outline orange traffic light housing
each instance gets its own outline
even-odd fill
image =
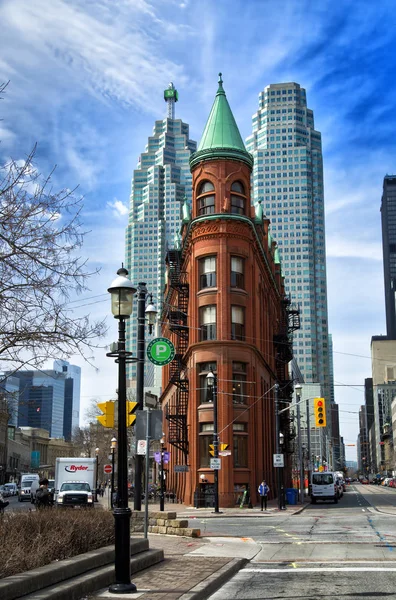
[[[315,398],[314,401],[314,408],[315,426],[318,427],[326,427],[326,408],[325,399],[323,398]]]

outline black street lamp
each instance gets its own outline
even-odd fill
[[[218,459],[219,456],[218,451],[219,446],[218,433],[218,418],[217,395],[217,379],[215,375],[210,371],[206,377],[208,389],[209,388],[213,390],[213,436],[214,458]],[[214,469],[214,491],[215,501],[214,512],[219,514],[219,497],[218,474],[218,469]]]
[[[95,494],[94,499],[95,497],[95,502],[98,502],[98,475],[99,459],[99,455],[100,449],[97,447],[96,449],[95,447],[96,466],[95,488]]]
[[[137,361],[136,380],[136,400],[138,404],[138,410],[144,410],[144,375],[145,353],[145,323],[147,318],[149,326],[149,333],[152,333],[156,318],[157,312],[152,302],[152,297],[150,294],[150,302],[146,309],[146,301],[148,294],[146,284],[142,282],[138,284],[138,317],[137,340]],[[142,484],[142,476],[144,455],[135,454],[135,482],[134,505],[134,510],[141,510]]]
[[[125,593],[137,591],[136,585],[131,582],[130,569],[130,525],[131,511],[128,505],[128,473],[127,450],[126,395],[126,364],[127,360],[131,361],[131,353],[126,351],[125,320],[131,316],[133,307],[133,297],[136,291],[131,282],[126,276],[129,272],[123,267],[117,271],[118,277],[114,280],[108,290],[111,295],[111,305],[112,313],[119,323],[118,331],[119,331],[117,350],[106,355],[115,358],[118,365],[118,441],[117,506],[113,508],[113,512],[115,520],[115,583],[110,585],[109,591],[113,593]]]
[[[114,482],[115,472],[114,474],[115,468],[115,452],[117,445],[117,440],[114,436],[111,440],[111,447],[112,463],[111,484],[111,507],[113,510],[114,502]]]
[[[161,445],[161,463],[160,461],[161,469],[160,490],[160,511],[162,512],[164,511],[165,489],[164,465],[164,454],[166,450],[165,445],[165,441],[162,437],[160,441]]]

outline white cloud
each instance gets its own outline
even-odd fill
[[[380,261],[382,262],[382,246],[380,242],[364,241],[357,239],[356,232],[346,239],[342,235],[332,234],[326,236],[326,253],[328,258],[355,258]]]
[[[116,199],[112,202],[108,202],[107,205],[109,208],[113,209],[113,213],[116,217],[120,217],[124,216],[128,213],[129,209],[126,205],[119,200]]]

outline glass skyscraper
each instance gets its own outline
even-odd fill
[[[253,116],[253,133],[247,140],[247,149],[254,155],[254,167],[252,177],[253,198],[255,203],[262,202],[264,212],[271,222],[271,231],[280,248],[286,288],[294,303],[299,304],[301,317],[301,329],[294,334],[294,352],[300,369],[306,383],[320,383],[324,396],[330,401],[332,394],[329,354],[326,270],[323,174],[321,133],[315,130],[313,111],[307,108],[306,92],[298,83],[270,84],[259,95],[259,109]]]
[[[167,104],[167,118],[155,122],[153,135],[149,137],[145,151],[140,155],[137,167],[134,171],[131,188],[129,222],[126,231],[126,265],[131,281],[136,285],[140,282],[145,282],[160,316],[165,282],[165,258],[167,245],[173,246],[175,234],[180,231],[182,206],[185,198],[190,207],[192,198],[192,182],[189,164],[190,154],[196,151],[196,142],[189,139],[189,125],[179,119],[175,119],[175,103],[179,98],[172,82],[164,93],[164,98]],[[150,389],[153,393],[159,394],[161,385],[161,369],[146,361],[145,374],[145,387]],[[137,318],[132,318],[128,324],[127,333],[127,347],[136,357],[137,347]],[[133,388],[136,375],[136,366],[131,363],[128,367],[128,377]]]

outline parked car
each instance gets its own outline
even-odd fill
[[[3,497],[6,498],[10,496],[10,492],[4,485],[0,485],[0,495],[1,493]]]
[[[4,484],[4,489],[8,491],[10,497],[11,496],[17,496],[18,494],[18,488],[16,483],[8,483]]]

